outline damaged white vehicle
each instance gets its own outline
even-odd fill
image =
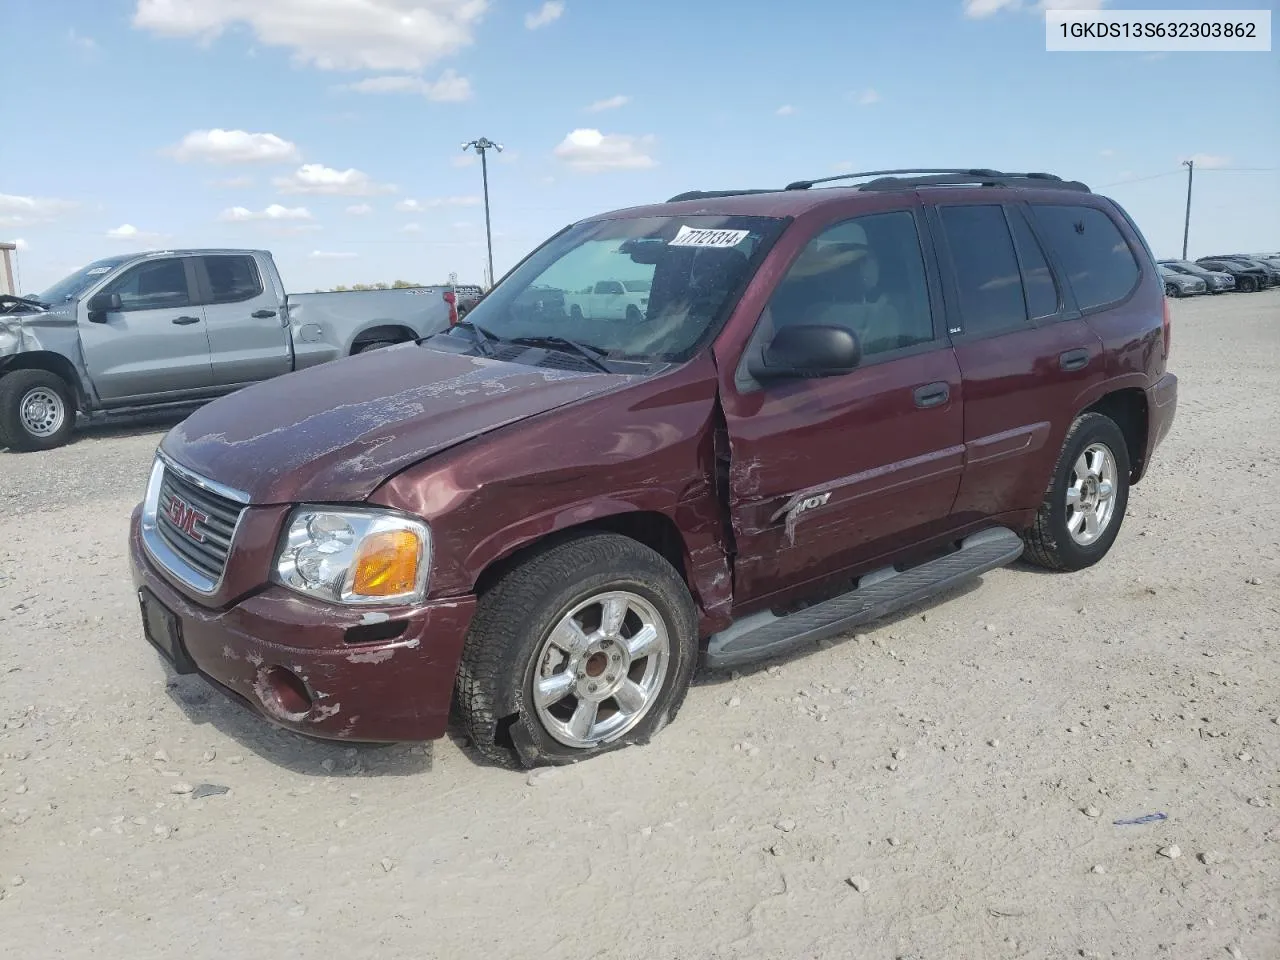
[[[350,292],[286,294],[270,252],[256,250],[177,250],[116,256],[94,262],[33,297],[0,296],[0,447],[23,451],[51,449],[68,441],[79,414],[91,418],[127,415],[160,408],[189,408],[260,381],[330,360],[439,333],[457,321],[456,292],[445,286]]]

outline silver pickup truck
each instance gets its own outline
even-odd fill
[[[165,407],[191,407],[251,384],[337,358],[438,333],[457,320],[456,294],[449,286],[287,295],[271,254],[262,250],[167,250],[97,260],[35,297],[0,297],[0,447],[23,451],[53,448],[67,442],[79,413],[91,418],[129,414]]]

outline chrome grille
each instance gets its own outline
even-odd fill
[[[160,487],[156,515],[156,531],[165,544],[188,564],[215,583],[221,579],[239,518],[245,508],[243,504],[211,492],[190,482],[171,469],[166,467]]]

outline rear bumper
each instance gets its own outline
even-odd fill
[[[1166,373],[1151,386],[1145,389],[1147,403],[1148,423],[1146,448],[1142,468],[1142,474],[1148,468],[1155,450],[1168,434],[1171,428],[1176,414],[1178,381],[1175,374]]]
[[[404,631],[389,641],[354,644],[347,642],[348,630],[368,625],[368,614],[313,601],[274,585],[226,609],[214,610],[192,603],[155,569],[140,540],[138,511],[134,512],[130,534],[130,558],[135,589],[147,589],[179,622],[183,646],[200,674],[273,723],[309,736],[350,741],[408,741],[437,739],[446,732],[454,682],[464,640],[475,608],[475,598],[468,596],[390,611],[389,623],[404,624]],[[304,684],[309,702],[305,710],[274,691],[282,667]]]

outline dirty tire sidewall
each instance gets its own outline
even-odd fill
[[[508,730],[520,764],[527,767],[571,763],[648,740],[673,718],[685,696],[697,661],[697,617],[689,592],[675,569],[655,551],[625,536],[602,534],[576,538],[550,548],[510,572],[482,598],[460,673],[459,698],[480,696],[489,703],[489,716],[476,718],[466,702],[460,704],[463,717],[482,720],[480,727],[468,722],[473,741],[482,754],[497,760],[497,750],[487,742],[483,724],[516,715]],[[532,689],[537,667],[536,657],[546,636],[572,608],[592,596],[610,590],[631,591],[648,601],[665,623],[671,645],[666,676],[648,712],[638,724],[617,739],[589,748],[572,748],[559,743],[543,727],[533,706]]]
[[[1107,554],[1119,533],[1126,512],[1130,483],[1131,462],[1124,434],[1113,420],[1099,413],[1085,413],[1075,420],[1068,432],[1049,489],[1032,528],[1025,536],[1027,547],[1025,559],[1040,566],[1063,571],[1076,571],[1095,564]],[[1093,543],[1082,545],[1076,542],[1069,533],[1066,520],[1066,491],[1070,485],[1072,470],[1077,459],[1086,448],[1095,443],[1102,443],[1108,448],[1116,463],[1116,502],[1108,527]]]
[[[26,452],[48,450],[64,445],[74,431],[77,408],[72,390],[59,375],[41,369],[21,369],[0,377],[0,447],[8,447],[11,451]],[[42,388],[57,395],[63,406],[62,423],[56,431],[47,435],[32,434],[24,424],[21,407],[23,398],[35,388]]]
[[[401,341],[375,341],[359,345],[354,352],[357,355],[397,345]]]

